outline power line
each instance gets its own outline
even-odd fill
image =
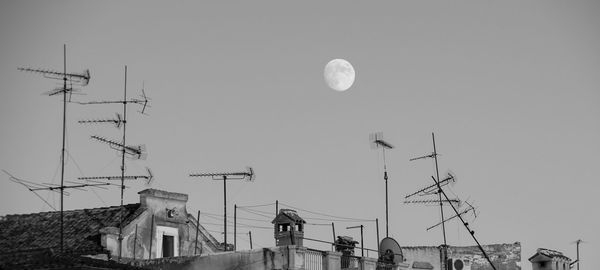
[[[249,220],[253,221],[270,222],[269,220],[259,219],[246,218],[236,217],[238,219]],[[221,217],[221,215],[219,214],[212,213],[202,212],[203,215],[214,217]],[[233,218],[233,217],[228,215],[227,217],[229,218]]]
[[[238,206],[238,209],[248,212],[256,215],[261,216],[268,218],[272,218],[272,212],[268,212],[255,210],[251,210],[242,208],[240,209]],[[261,213],[266,213],[264,214],[259,214]],[[270,214],[271,216],[267,215]]]
[[[331,217],[339,219],[349,220],[356,221],[373,221],[375,220],[367,219],[361,219],[345,217],[338,216],[322,213],[317,212],[304,209],[287,204],[280,202],[281,206],[282,205],[306,212],[318,215]]]
[[[262,207],[275,205],[275,203],[270,203],[268,204],[255,205],[245,206],[238,206],[238,208],[249,208]]]

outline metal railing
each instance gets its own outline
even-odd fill
[[[323,264],[324,259],[325,255],[325,252],[319,250],[307,248],[304,254],[304,261],[305,269],[308,270],[325,270]]]
[[[349,255],[342,255],[341,258],[341,269],[359,269],[360,261],[361,257],[357,256]]]

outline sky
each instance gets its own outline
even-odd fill
[[[150,187],[189,194],[188,213],[202,210],[205,226],[219,238],[223,202],[221,182],[187,176],[199,172],[242,171],[249,165],[257,172],[255,182],[235,181],[228,182],[228,215],[232,215],[233,206],[267,205],[239,210],[238,214],[251,228],[255,247],[274,245],[270,220],[275,211],[274,202],[312,212],[300,211],[310,224],[306,226],[306,237],[331,241],[330,224],[335,218],[336,234],[360,238],[359,232],[346,226],[365,225],[365,247],[376,248],[375,224],[371,220],[379,218],[380,235],[385,235],[385,191],[382,153],[369,147],[369,133],[380,132],[395,148],[385,152],[389,181],[389,234],[403,246],[442,244],[441,229],[425,230],[440,220],[438,207],[404,204],[404,196],[432,183],[435,168],[432,160],[408,162],[410,158],[432,153],[431,133],[435,132],[441,175],[452,170],[458,181],[447,192],[475,204],[478,216],[466,215],[481,244],[521,242],[523,269],[532,269],[527,259],[540,247],[558,250],[575,259],[575,240],[584,239],[580,252],[582,269],[599,268],[594,256],[600,252],[600,215],[596,193],[600,187],[596,170],[600,161],[600,32],[599,1],[383,1],[379,2],[185,1],[163,2],[143,1],[4,1],[0,2],[0,168],[20,178],[41,183],[60,183],[60,154],[62,135],[62,98],[43,95],[61,82],[18,71],[16,67],[34,67],[63,70],[63,43],[67,46],[67,72],[91,71],[91,80],[72,101],[114,100],[123,97],[124,67],[128,66],[127,89],[130,98],[137,97],[143,87],[152,100],[145,116],[132,104],[128,110],[127,144],[145,144],[149,152],[146,160],[126,160],[127,175],[143,174],[148,166],[157,177]],[[76,121],[111,118],[122,109],[117,105],[81,105],[71,102],[67,107],[67,160],[64,180],[72,181],[81,176],[119,175],[120,157],[106,145],[90,140],[91,134],[119,140],[122,132],[109,125],[81,125]],[[6,175],[0,179],[0,215],[48,211],[52,209],[25,188],[10,181]],[[118,187],[105,190],[72,191],[65,199],[65,210],[119,205]],[[342,93],[328,88],[323,77],[324,65],[336,57],[348,60],[356,69],[356,80],[350,89]],[[449,245],[474,245],[473,239],[456,219],[446,226]],[[125,203],[138,202],[137,192],[149,187],[133,181],[125,193]],[[37,193],[58,208],[59,196],[46,192]],[[239,234],[238,247],[248,249],[247,235]],[[361,220],[352,222],[311,212]],[[308,246],[327,249],[326,245],[306,242]]]

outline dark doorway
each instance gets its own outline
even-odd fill
[[[163,235],[162,248],[162,257],[173,257],[174,255],[174,237],[169,235]]]

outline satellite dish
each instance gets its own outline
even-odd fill
[[[404,259],[402,251],[397,241],[390,237],[385,237],[387,238],[382,239],[379,246],[379,256],[381,261],[392,263],[403,263]]]

